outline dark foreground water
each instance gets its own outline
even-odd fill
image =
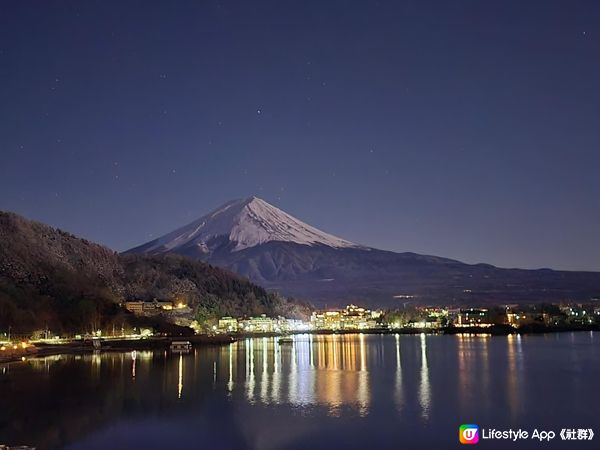
[[[593,428],[599,435],[590,442],[562,442],[558,436],[548,444],[530,440],[516,442],[480,440],[479,447],[516,449],[535,448],[600,448],[600,335],[591,332],[518,337],[353,335],[323,336],[296,336],[294,345],[280,345],[271,338],[247,340],[225,347],[201,348],[186,356],[160,352],[109,353],[83,356],[57,356],[0,366],[0,443],[37,445],[39,449],[236,449],[301,449],[434,449],[459,448],[458,427],[465,422],[485,428],[559,431],[563,428]]]

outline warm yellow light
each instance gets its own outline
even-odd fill
[[[1,351],[5,351],[6,349],[6,347],[5,346],[1,346],[0,349]]]
[[[15,350],[18,348],[17,345],[14,345],[13,348]]]
[[[23,342],[22,341],[21,345],[23,349],[27,348],[27,343]]]

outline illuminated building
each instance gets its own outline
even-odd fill
[[[129,301],[124,303],[124,307],[129,311],[135,314],[142,314],[144,311],[144,306],[145,302],[141,301]]]
[[[567,316],[567,320],[569,324],[580,325],[586,325],[590,324],[594,322],[594,317],[593,310],[591,314],[585,309],[580,305],[569,305],[560,307],[560,310]]]
[[[313,312],[311,317],[311,321],[313,328],[318,329],[336,330],[341,329],[341,311],[327,311],[325,312]]]
[[[238,320],[234,318],[230,317],[222,317],[218,322],[218,328],[220,331],[229,332],[237,332],[238,330]]]
[[[458,327],[489,327],[493,325],[489,319],[489,314],[487,309],[481,309],[470,308],[466,309],[461,309],[457,316],[457,320],[454,325]]]
[[[283,332],[306,331],[312,329],[310,324],[298,319],[290,319],[283,317],[271,318],[264,315],[260,315],[262,316],[239,319],[227,316],[223,317],[218,321],[217,330],[220,332],[258,332],[256,333],[272,332],[276,333]]]
[[[378,325],[377,320],[381,315],[381,311],[371,311],[355,305],[349,305],[343,310],[336,310],[313,312],[311,319],[311,323],[314,329],[321,330],[360,330],[377,328]]]
[[[290,319],[283,317],[279,317],[274,320],[274,331],[279,332],[307,331],[311,328],[310,324],[298,319]]]
[[[538,313],[532,313],[518,312],[508,312],[506,313],[508,324],[516,328],[522,326],[531,324],[536,322],[543,323],[543,316]]]
[[[436,307],[425,307],[417,309],[419,313],[416,318],[408,322],[408,327],[420,329],[434,329],[439,328],[446,324],[449,316],[449,312],[447,309]]]
[[[432,329],[439,328],[441,327],[441,323],[439,320],[435,319],[431,320],[432,319],[423,319],[425,320],[413,321],[409,321],[408,326],[412,328],[423,329]]]
[[[169,311],[173,310],[173,303],[169,301],[163,301],[155,300],[151,302],[141,301],[128,301],[124,302],[123,306],[129,311],[135,314],[141,315],[144,314],[154,314],[158,313],[162,311]],[[185,308],[183,307],[187,306],[181,303],[176,306],[177,309]]]
[[[255,317],[249,317],[251,318],[241,320],[240,323],[242,331],[253,332],[271,332],[275,331],[275,324],[273,319],[263,314],[261,316]]]

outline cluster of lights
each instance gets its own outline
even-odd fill
[[[8,349],[10,349],[11,345],[13,350],[17,350],[19,347],[19,345],[22,349],[26,349],[29,345],[28,343],[24,342],[23,342],[19,344],[8,344],[8,348],[5,344],[0,347],[0,351],[5,351]]]

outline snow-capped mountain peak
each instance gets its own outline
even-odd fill
[[[361,247],[353,243],[324,232],[301,221],[256,196],[229,202],[197,220],[139,248],[143,252],[153,253],[157,252],[161,253],[183,248],[195,247],[195,250],[204,253],[210,253],[215,242],[222,244],[224,240],[229,241],[232,251],[238,251],[272,241],[288,242],[306,245],[323,245],[335,248],[356,248]]]

